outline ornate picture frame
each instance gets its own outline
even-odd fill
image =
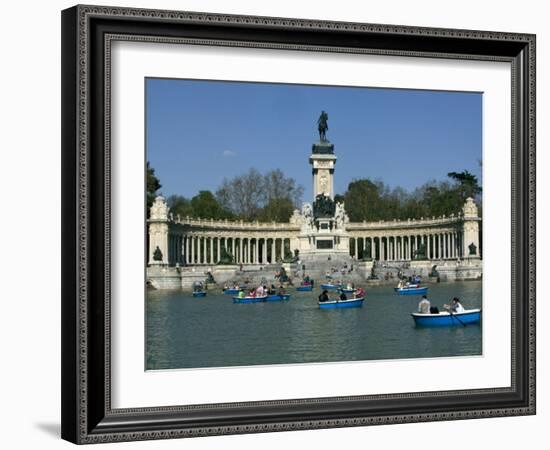
[[[339,427],[535,414],[535,35],[339,22],[90,6],[75,6],[62,13],[62,437],[77,444]],[[111,46],[116,40],[175,44],[184,42],[199,46],[239,47],[343,53],[506,62],[511,65],[512,140],[511,207],[511,362],[511,386],[476,389],[350,396],[293,399],[229,403],[197,404],[120,409],[112,408],[112,375],[111,334],[115,325],[111,321],[111,208],[110,185],[115,174],[111,173],[110,80]]]

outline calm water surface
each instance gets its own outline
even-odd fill
[[[416,328],[410,313],[416,311],[419,296],[395,296],[392,286],[368,287],[365,301],[362,308],[320,310],[317,304],[318,288],[311,292],[299,292],[289,289],[290,301],[249,304],[232,304],[232,297],[213,290],[204,298],[193,298],[190,292],[174,291],[148,291],[146,332],[147,336],[146,369],[164,369],[345,361],[475,355],[482,354],[481,325],[475,325],[435,328]],[[481,281],[431,284],[427,295],[432,304],[440,307],[454,296],[459,297],[466,309],[481,307]]]

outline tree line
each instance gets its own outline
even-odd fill
[[[335,201],[344,201],[347,214],[352,222],[385,220],[417,218],[456,214],[461,210],[467,198],[472,197],[480,204],[481,187],[476,176],[465,170],[461,172],[451,172],[447,174],[448,180],[442,181],[430,181],[410,192],[398,187],[392,189],[380,180],[361,179],[352,181],[344,194],[335,196]]]
[[[279,168],[263,174],[252,168],[245,173],[223,181],[215,192],[204,190],[191,198],[173,194],[167,198],[167,203],[174,216],[269,222],[288,222],[294,210],[301,205],[303,189],[293,178],[286,177]],[[379,180],[359,179],[350,182],[346,191],[335,196],[335,201],[344,201],[347,214],[352,222],[387,220],[428,217],[454,214],[459,213],[467,197],[472,197],[480,203],[481,188],[476,176],[465,170],[461,172],[451,172],[447,174],[448,179],[444,181],[430,181],[410,192],[400,187],[391,188]],[[149,208],[158,190],[162,187],[152,167],[147,163],[147,202]]]

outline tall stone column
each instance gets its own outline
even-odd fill
[[[456,258],[456,232],[453,232],[451,239],[453,247],[453,258]]]
[[[241,236],[239,239],[239,263],[244,263],[243,256],[244,258],[244,252],[243,239]]]
[[[202,236],[197,236],[197,264],[201,264],[202,263],[203,247],[202,248],[203,243]]]

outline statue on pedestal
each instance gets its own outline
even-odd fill
[[[326,136],[326,132],[328,129],[328,114],[323,110],[317,122],[318,123],[318,127],[320,139],[322,142],[327,141]]]

